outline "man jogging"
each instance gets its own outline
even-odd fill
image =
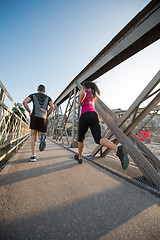
[[[39,150],[42,151],[45,149],[46,144],[45,139],[46,139],[46,135],[45,135],[47,128],[47,117],[52,113],[54,109],[54,105],[51,98],[49,96],[45,95],[45,88],[43,85],[39,85],[37,91],[39,92],[37,93],[31,94],[27,97],[24,99],[23,104],[25,108],[28,112],[30,117],[30,128],[32,133],[31,140],[31,149],[32,155],[30,158],[31,161],[34,162],[36,161],[36,152],[37,134],[39,137],[40,141]],[[31,111],[28,105],[32,100],[33,104],[33,111]],[[50,108],[48,109],[48,104]]]

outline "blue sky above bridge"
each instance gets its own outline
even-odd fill
[[[112,39],[133,17],[147,5],[151,1],[145,0],[120,0],[103,0],[7,0],[0,0],[0,78],[15,102],[22,102],[24,98],[31,93],[36,91],[38,85],[43,83],[46,87],[46,93],[52,97],[53,101],[57,98],[62,91],[73,79]],[[97,82],[101,91],[101,99],[111,108],[118,108],[127,109],[159,70],[160,54],[160,41],[153,44],[119,65],[98,79]]]

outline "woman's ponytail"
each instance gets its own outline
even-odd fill
[[[91,86],[90,86],[93,96],[95,99],[96,101],[97,99],[97,94],[100,95],[100,91],[98,87],[95,83],[91,82]]]
[[[83,86],[87,89],[91,89],[91,92],[95,100],[97,100],[97,94],[100,95],[100,91],[98,87],[95,83],[89,81],[85,81],[82,85]]]

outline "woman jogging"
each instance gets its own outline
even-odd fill
[[[100,95],[100,91],[96,84],[92,82],[86,81],[82,84],[82,89],[79,93],[79,101],[78,108],[82,107],[81,112],[80,120],[79,120],[78,141],[78,150],[79,156],[75,155],[75,161],[76,159],[80,165],[82,162],[82,155],[84,143],[85,136],[89,127],[96,143],[109,148],[113,150],[119,158],[121,162],[123,170],[127,168],[129,164],[129,161],[126,147],[123,145],[121,145],[117,147],[114,143],[107,139],[101,136],[101,130],[100,126],[99,117],[94,107],[94,102],[97,98],[97,94]]]

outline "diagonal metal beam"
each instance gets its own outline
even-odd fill
[[[160,176],[158,172],[155,169],[146,159],[140,151],[139,153],[139,151],[130,140],[116,124],[106,113],[102,108],[98,102],[97,103],[97,110],[99,114],[102,118],[103,120],[109,127],[112,131],[114,135],[115,135],[119,142],[126,145],[129,150],[129,153],[132,158],[136,163],[140,170],[147,180],[151,181],[159,187],[160,185]]]
[[[137,111],[141,103],[149,97],[153,95],[152,94],[151,92],[156,88],[160,81],[160,71],[159,71],[145,88],[142,92],[133,103],[129,108],[123,115],[121,118],[117,118],[113,112],[98,98],[98,102],[101,104],[102,108],[104,108],[106,112],[108,112],[111,117],[116,121],[118,127],[121,127],[131,115],[135,112],[137,113]],[[94,155],[103,147],[99,146],[93,151],[92,155],[94,156]],[[107,134],[107,138],[109,138],[113,135],[112,134],[111,132]],[[157,90],[156,92],[153,93],[157,93]],[[133,130],[133,128],[130,129]],[[126,128],[125,126],[124,129]],[[158,101],[158,98],[157,99]],[[144,118],[144,115],[143,116]]]
[[[128,127],[123,124],[123,126],[121,127],[126,136],[128,136],[130,140],[136,144],[139,148],[139,150],[141,150],[143,154],[148,160],[156,170],[160,172],[160,162],[158,158],[142,143],[132,131],[135,125],[131,123]],[[157,95],[154,100],[152,100],[152,101],[142,114],[141,113],[138,117],[137,116],[138,120],[136,119],[136,123],[137,125],[139,121],[145,112],[146,115],[150,110],[150,108],[152,107],[153,101],[154,103],[155,105],[157,100],[157,103],[160,99],[159,95]],[[101,150],[102,150],[102,145],[101,147],[100,145],[96,147],[92,153],[91,156],[95,156],[100,150],[101,152],[101,156],[104,157],[110,152],[110,149],[106,149],[103,153]],[[109,138],[111,138],[113,134],[113,133],[111,130],[107,135],[106,137]],[[112,116],[115,122],[116,122],[117,116],[112,114]],[[117,140],[113,142],[116,144],[118,144],[118,140]],[[104,109],[105,112],[105,109],[104,104],[102,108]],[[99,104],[102,106],[100,102]],[[118,124],[117,126],[119,127]],[[147,110],[148,112],[146,112]]]
[[[160,83],[160,71],[158,71],[158,72],[146,87],[134,102],[130,107],[118,121],[117,123],[121,126],[135,110],[142,102],[152,95],[152,93],[150,96],[150,94],[155,87]]]
[[[139,123],[140,122],[145,118],[145,115],[146,117],[155,106],[156,105],[160,102],[160,92],[148,105],[135,119],[133,122],[133,123],[130,124],[125,131],[128,135]]]

